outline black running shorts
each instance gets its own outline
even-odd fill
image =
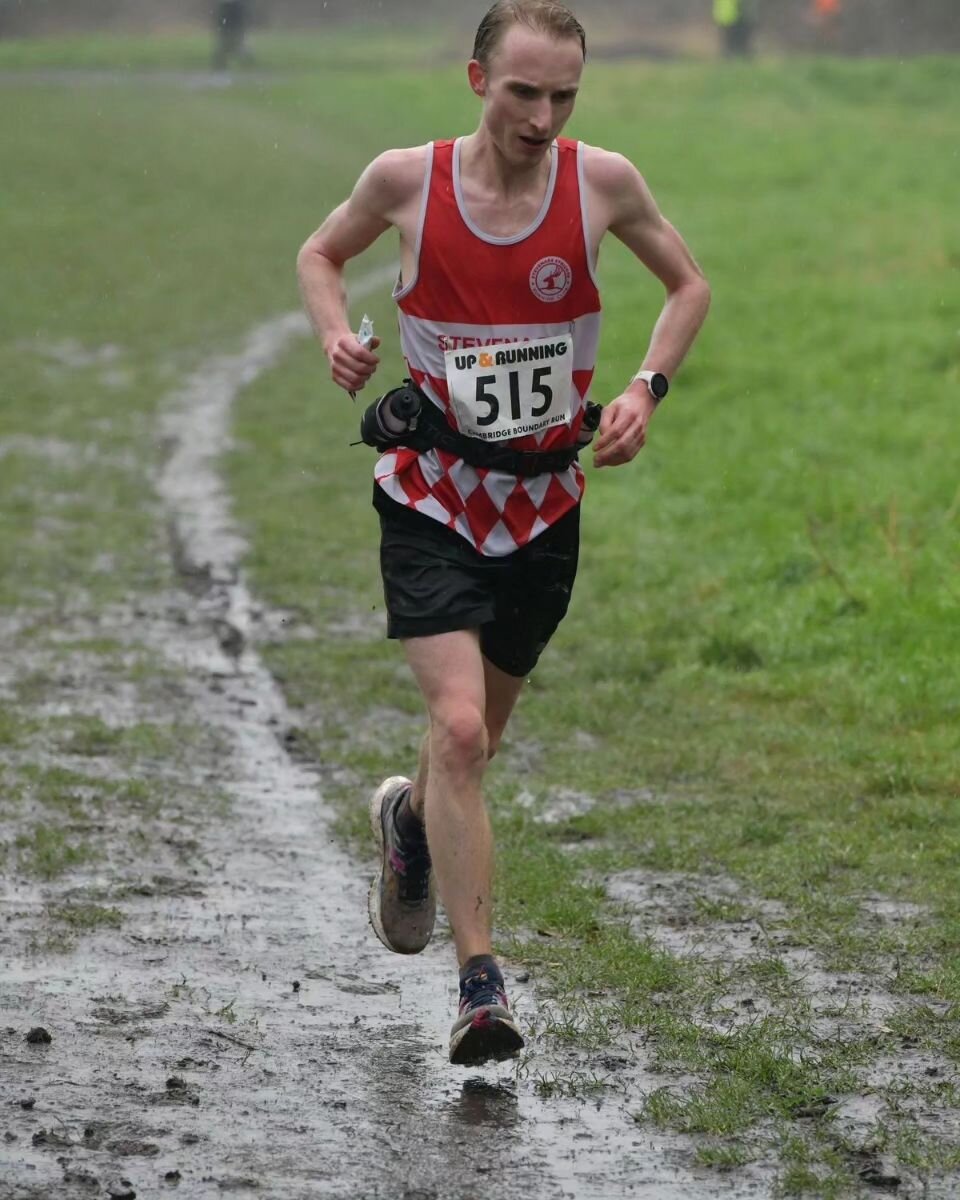
[[[472,547],[460,534],[427,516],[394,501],[375,485],[374,506],[380,515],[381,533],[380,559],[388,621],[388,637],[402,639],[434,635],[462,629],[479,629],[482,654],[495,666],[509,675],[522,678],[531,672],[567,610],[577,569],[579,544],[579,504],[535,539],[507,556],[488,558]]]

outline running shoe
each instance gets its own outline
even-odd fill
[[[390,777],[383,782],[373,794],[370,801],[370,818],[381,856],[381,866],[369,892],[369,914],[374,931],[385,946],[396,953],[413,954],[422,951],[430,941],[435,923],[436,903],[430,856],[425,835],[415,841],[401,839],[395,820],[397,810],[411,786],[411,781],[404,777]]]
[[[450,1061],[455,1065],[474,1066],[490,1061],[500,1061],[517,1056],[525,1044],[510,1011],[502,977],[496,969],[482,968],[461,982],[459,1016],[451,1029],[450,1048]]]

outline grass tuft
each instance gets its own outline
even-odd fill
[[[18,866],[21,873],[49,880],[57,877],[72,869],[85,863],[95,856],[95,850],[90,844],[71,842],[63,829],[37,823],[30,834],[21,834],[14,841],[19,851]]]

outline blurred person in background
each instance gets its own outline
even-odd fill
[[[812,0],[811,17],[820,47],[824,49],[834,49],[839,42],[841,10],[841,0]]]
[[[428,726],[414,777],[391,776],[370,797],[370,817],[381,860],[370,894],[370,917],[377,936],[395,953],[419,953],[431,939],[438,890],[450,922],[459,962],[460,1007],[450,1035],[450,1060],[463,1066],[515,1056],[523,1045],[491,943],[492,832],[482,793],[483,776],[530,672],[567,610],[577,569],[580,505],[586,482],[576,456],[599,423],[593,464],[609,468],[630,463],[644,445],[652,416],[706,316],[710,288],[677,231],[664,218],[636,167],[621,155],[558,136],[573,113],[585,60],[586,34],[572,13],[556,0],[498,0],[481,20],[466,77],[482,106],[479,127],[469,135],[383,153],[364,171],[353,192],[305,243],[297,259],[301,293],[337,385],[352,392],[363,388],[378,367],[377,338],[364,346],[348,324],[343,267],[391,228],[400,232],[400,275],[394,293],[409,381],[367,410],[379,413],[400,394],[420,404],[417,426],[385,439],[373,474],[389,637],[400,639],[427,708]],[[664,286],[666,299],[639,370],[603,409],[588,399],[599,345],[601,308],[596,269],[600,241],[611,231]]]
[[[215,43],[213,61],[214,70],[222,70],[228,67],[231,60],[245,61],[249,56],[245,44],[245,37],[249,14],[248,9],[248,0],[217,0],[214,10],[214,28]]]
[[[756,14],[752,0],[713,0],[713,19],[720,32],[723,53],[728,57],[746,57],[751,54],[753,33],[756,22]]]

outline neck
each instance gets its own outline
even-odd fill
[[[474,134],[463,136],[460,152],[461,170],[493,191],[506,198],[544,184],[550,173],[551,157],[549,149],[539,158],[527,163],[510,162],[501,152],[482,124]]]

